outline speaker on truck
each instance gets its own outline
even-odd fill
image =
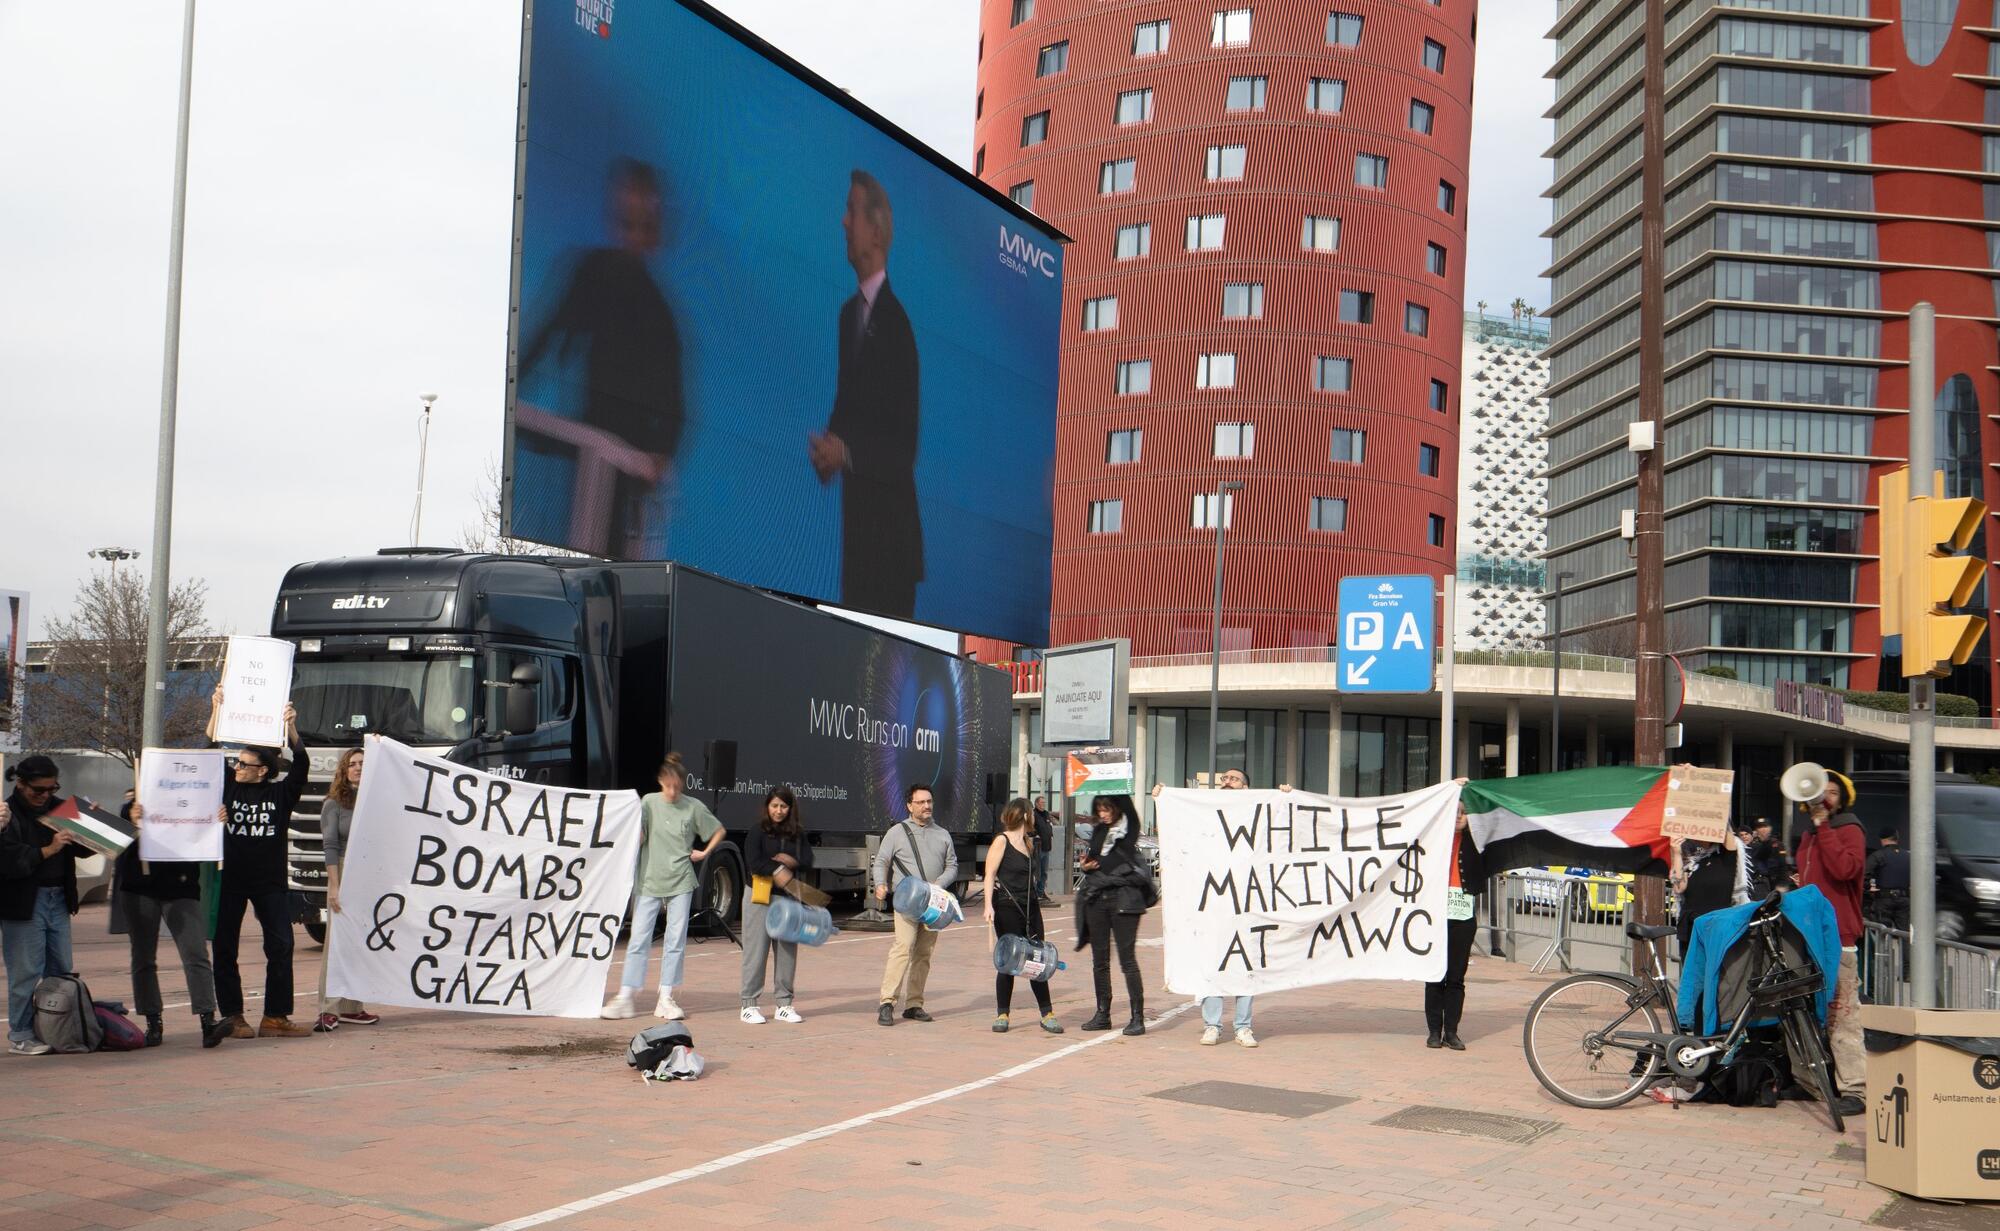
[[[989,771],[986,776],[985,789],[985,803],[990,807],[997,807],[1007,803],[1007,774],[1003,771]]]
[[[733,791],[737,785],[736,767],[737,751],[737,741],[713,739],[705,742],[705,761],[708,781],[712,791]]]

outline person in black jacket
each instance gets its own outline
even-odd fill
[[[809,459],[823,485],[840,474],[843,530],[841,606],[912,619],[918,582],[924,577],[923,540],[915,475],[919,436],[919,360],[912,322],[887,281],[886,264],[893,237],[893,214],[886,190],[870,172],[854,170],[843,221],[848,259],[858,280],[858,291],[841,305],[838,322],[836,393],[824,433],[808,435]]]
[[[1076,897],[1077,948],[1092,947],[1096,1013],[1080,1027],[1085,1031],[1107,1030],[1111,1025],[1110,949],[1115,942],[1131,1005],[1131,1018],[1122,1033],[1131,1037],[1145,1034],[1143,981],[1136,957],[1136,937],[1142,915],[1158,898],[1146,861],[1138,846],[1140,822],[1130,795],[1097,796],[1092,808],[1095,821],[1087,853],[1079,864],[1086,874]]]
[[[758,1006],[764,986],[767,964],[771,967],[777,1021],[798,1025],[804,1020],[793,1006],[798,942],[773,940],[768,933],[765,919],[770,905],[753,901],[754,893],[745,895],[742,918],[742,975],[740,1020],[747,1024],[764,1024],[765,1020]],[[813,852],[804,832],[796,799],[789,786],[776,785],[767,792],[764,817],[746,833],[744,859],[751,877],[768,877],[772,880],[771,894],[784,893],[797,874],[813,866]]]
[[[292,963],[293,931],[287,861],[289,822],[308,780],[309,762],[290,703],[284,710],[285,733],[293,760],[285,777],[275,780],[280,754],[278,749],[250,746],[237,750],[232,777],[224,784],[224,846],[214,936],[214,973],[219,1009],[233,1038],[310,1037],[310,1027],[293,1024],[294,992]],[[245,906],[254,912],[261,929],[267,967],[262,1022],[254,1030],[245,1019],[245,999],[238,957]],[[208,732],[213,736],[223,697],[219,685],[213,696]]]
[[[203,1048],[213,1048],[231,1033],[227,1025],[218,1025],[214,977],[208,949],[206,918],[200,902],[202,863],[187,861],[145,861],[140,858],[140,841],[133,841],[116,860],[113,891],[127,925],[135,1008],[147,1021],[146,1047],[158,1046],[164,1041],[163,1001],[158,978],[158,940],[163,920],[173,937],[186,980],[192,1009],[200,1021]],[[144,825],[144,808],[136,802],[128,802],[120,812],[137,829]],[[219,810],[222,821],[227,822],[227,808]]]
[[[1471,948],[1477,932],[1477,902],[1487,879],[1480,853],[1467,835],[1468,817],[1462,802],[1457,811],[1447,905],[1447,966],[1442,980],[1426,983],[1424,1009],[1428,1030],[1427,1047],[1463,1051],[1467,1047],[1458,1034],[1465,998],[1465,978]]]
[[[68,835],[45,824],[41,818],[60,804],[58,770],[49,757],[33,754],[6,771],[15,788],[0,809],[0,941],[8,977],[9,1053],[16,1055],[42,1055],[51,1049],[35,1038],[33,992],[47,974],[73,972],[70,919],[80,904],[74,860],[89,853]]]
[[[523,374],[536,368],[552,350],[563,361],[579,350],[586,370],[579,422],[597,441],[613,490],[594,503],[584,491],[574,493],[578,505],[603,509],[608,520],[579,530],[589,540],[566,543],[573,549],[607,553],[619,559],[642,559],[650,549],[647,502],[672,468],[685,426],[682,345],[673,311],[655,281],[648,264],[661,245],[665,221],[662,187],[653,168],[642,162],[619,158],[612,166],[608,183],[609,220],[616,244],[592,250],[575,266],[555,313],[528,338],[518,362]],[[578,485],[591,481],[580,472]]]

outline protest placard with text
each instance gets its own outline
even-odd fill
[[[1347,800],[1272,790],[1166,790],[1158,799],[1167,984],[1170,991],[1192,995],[1252,995],[1349,979],[1436,980],[1445,969],[1445,925],[1458,783],[1398,796]]]
[[[1697,767],[1683,764],[1675,766],[1670,771],[1668,793],[1662,812],[1660,831],[1663,837],[1720,843],[1728,834],[1733,807],[1733,770]]]
[[[219,749],[194,750],[147,748],[141,754],[136,791],[144,816],[139,828],[140,858],[151,862],[212,861],[222,859],[223,826],[219,816],[226,770],[224,753]]]
[[[222,703],[214,736],[218,743],[282,747],[285,743],[283,713],[289,699],[294,653],[291,642],[265,637],[232,635],[229,639],[221,681]]]
[[[641,823],[637,794],[567,789],[491,775],[418,753],[386,737],[371,736],[342,872],[340,908],[329,921],[328,993],[374,1003],[492,1013],[596,1017],[632,889]]]

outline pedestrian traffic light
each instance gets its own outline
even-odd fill
[[[1900,627],[1902,638],[1902,665],[1905,678],[1948,675],[1953,666],[1965,663],[1986,627],[1986,617],[1939,610],[1964,605],[1977,587],[1986,566],[1979,557],[1952,555],[1968,546],[1986,514],[1984,502],[1970,498],[1947,499],[1927,496],[1909,499],[1903,507],[1902,525],[1904,550],[1900,564]]]

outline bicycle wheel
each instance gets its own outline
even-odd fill
[[[1787,1051],[1791,1059],[1794,1078],[1821,1099],[1835,1132],[1844,1132],[1844,1120],[1837,1106],[1840,1093],[1834,1080],[1833,1071],[1821,1039],[1819,1028],[1812,1012],[1802,1004],[1792,1006],[1782,1019]]]
[[[1575,1106],[1598,1109],[1621,1106],[1645,1090],[1661,1067],[1660,1052],[1639,1041],[1618,1041],[1614,1035],[1625,1032],[1661,1033],[1656,1002],[1636,983],[1618,974],[1586,973],[1569,977],[1547,987],[1532,1003],[1524,1024],[1523,1046],[1527,1062],[1539,1082],[1554,1096]]]

